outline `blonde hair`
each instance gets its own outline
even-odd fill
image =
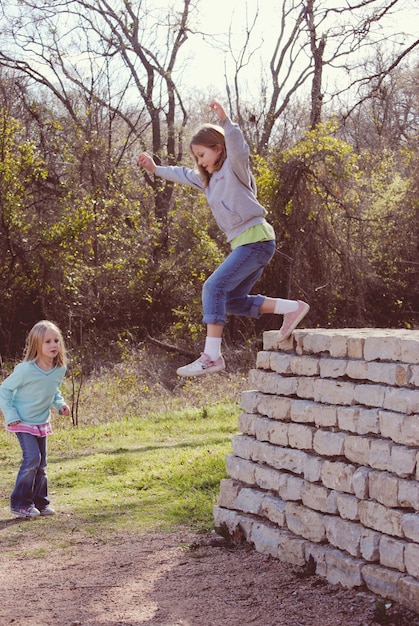
[[[29,333],[27,338],[25,351],[23,360],[26,361],[36,360],[40,353],[43,340],[47,331],[52,330],[58,334],[60,341],[58,347],[58,352],[54,360],[54,365],[59,366],[65,366],[68,361],[63,337],[61,331],[53,322],[46,320],[41,320],[35,324]]]
[[[215,164],[214,171],[219,171],[221,168],[227,156],[226,146],[224,132],[221,127],[211,124],[204,124],[195,133],[190,142],[189,146],[199,171],[204,183],[205,189],[208,185],[211,177],[211,174],[198,164],[196,157],[192,150],[192,145],[201,145],[213,149],[217,146],[221,146],[221,152],[219,158]]]

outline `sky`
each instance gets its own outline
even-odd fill
[[[246,89],[258,88],[261,70],[260,55],[265,59],[265,65],[269,62],[277,36],[282,0],[224,0],[199,0],[201,29],[216,34],[225,41],[227,33],[232,25],[234,36],[233,42],[238,52],[242,48],[245,33],[246,17],[245,5],[249,6],[249,14],[253,14],[255,8],[259,7],[260,19],[254,33],[254,47],[260,46],[260,53],[256,54],[252,62],[243,74],[246,78],[247,84]],[[188,59],[187,68],[183,76],[184,83],[195,89],[225,93],[225,64],[231,57],[215,46],[205,42],[202,37],[194,36],[192,46],[186,47]],[[407,32],[411,40],[418,38],[419,0],[403,0],[404,9],[386,20],[382,25],[387,33],[389,42],[396,32]],[[342,6],[344,0],[316,0],[319,6]]]

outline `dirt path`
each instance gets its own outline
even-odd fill
[[[371,626],[378,623],[393,624],[399,626],[419,626],[419,617],[396,606],[387,611],[387,621],[374,621],[377,609],[375,599],[364,591],[347,590],[328,584],[317,576],[301,577],[301,569],[285,565],[276,560],[257,553],[247,546],[228,546],[218,538],[179,532],[175,534],[157,533],[119,535],[106,542],[89,539],[75,538],[70,548],[54,553],[54,558],[45,558],[45,546],[39,546],[39,557],[0,557],[0,624],[18,626],[261,626]]]

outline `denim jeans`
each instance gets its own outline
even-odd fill
[[[214,272],[205,282],[202,290],[203,322],[207,324],[225,325],[228,314],[258,318],[260,317],[259,309],[264,301],[265,297],[261,295],[249,295],[250,291],[255,283],[261,276],[265,267],[271,260],[275,251],[275,241],[264,241],[240,246],[234,249]]]
[[[40,510],[46,507],[50,502],[48,495],[46,470],[47,464],[46,456],[47,454],[47,437],[38,437],[28,433],[17,432],[16,435],[19,441],[22,451],[23,456],[22,461],[11,496],[10,501],[12,509],[18,508],[29,507],[33,505]]]

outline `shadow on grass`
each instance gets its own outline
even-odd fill
[[[29,520],[22,518],[12,517],[9,519],[0,521],[0,531],[7,529],[8,527],[17,525],[22,523],[26,523],[31,521],[33,521],[29,519]]]
[[[172,444],[163,443],[159,444],[135,447],[121,447],[110,449],[91,448],[91,449],[81,453],[73,452],[72,454],[53,456],[49,454],[48,458],[51,463],[63,461],[71,459],[88,457],[94,455],[100,455],[101,454],[110,456],[125,453],[144,453],[153,452],[166,449],[184,449],[189,448],[196,449],[216,445],[221,445],[233,437],[229,434],[221,438],[212,439],[204,441],[200,440],[192,442],[183,442]]]

